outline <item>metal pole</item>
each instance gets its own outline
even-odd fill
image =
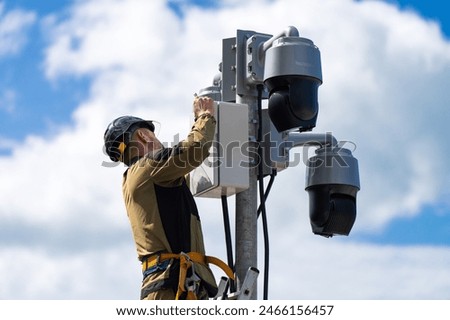
[[[257,175],[257,149],[256,138],[258,122],[256,121],[257,117],[257,99],[254,97],[237,95],[236,100],[237,103],[247,104],[249,107],[249,146],[246,150],[249,158],[249,188],[246,190],[237,194],[236,199],[236,261],[235,265],[238,278],[238,288],[240,288],[247,272],[250,267],[257,267]],[[256,301],[257,297],[257,286],[255,282],[251,299]]]

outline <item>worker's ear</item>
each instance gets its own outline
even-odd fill
[[[141,128],[137,130],[137,135],[138,139],[145,143],[148,143],[153,141],[153,138],[151,134],[151,131],[148,130],[143,128]]]

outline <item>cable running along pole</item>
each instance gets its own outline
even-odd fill
[[[263,299],[267,301],[268,297],[269,271],[269,257],[270,259],[268,226],[265,203],[264,180],[263,167],[264,163],[263,154],[263,149],[261,145],[263,139],[262,120],[262,95],[263,87],[262,85],[258,85],[258,128],[258,157],[259,155],[258,171],[259,189],[260,201],[261,215],[263,228],[264,248],[264,276],[263,295]],[[258,212],[257,215],[258,218]]]
[[[232,246],[231,231],[228,206],[227,200],[227,196],[222,194],[221,198],[223,215],[225,234],[226,245],[227,255],[227,262],[230,268],[234,271],[235,271],[234,263],[233,258],[233,251]],[[230,279],[230,292],[235,292],[236,290],[235,283],[234,281]]]

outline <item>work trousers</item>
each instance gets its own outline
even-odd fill
[[[173,289],[169,288],[164,288],[166,289],[161,289],[157,291],[151,293],[146,296],[143,300],[175,300],[176,294]],[[208,300],[209,298],[207,293],[205,289],[202,288],[197,296],[198,301],[199,300]]]

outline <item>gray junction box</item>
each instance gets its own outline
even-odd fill
[[[230,196],[245,190],[249,188],[249,177],[248,136],[249,125],[248,122],[248,106],[245,104],[241,104],[226,102],[218,102],[216,108],[216,118],[217,122],[215,135],[213,144],[210,150],[210,156],[197,168],[190,173],[190,189],[194,196],[214,198],[219,198],[224,195]]]

